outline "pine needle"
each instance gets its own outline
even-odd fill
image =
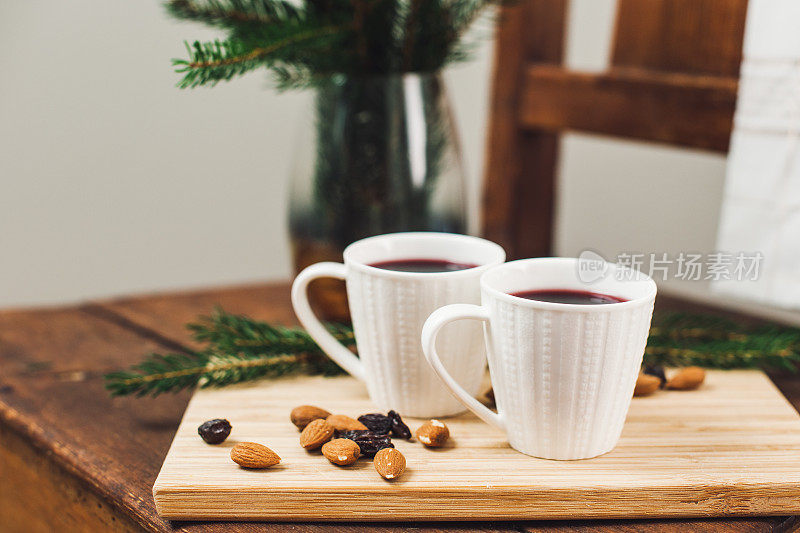
[[[303,329],[270,325],[241,315],[234,315],[217,308],[210,316],[200,318],[198,322],[186,325],[196,340],[207,345],[207,349],[195,352],[162,354],[152,353],[146,356],[143,361],[126,370],[109,373],[105,377],[105,386],[112,396],[156,396],[162,393],[175,392],[194,387],[217,387],[264,378],[272,378],[297,373],[331,375],[341,374],[342,370],[325,355]],[[328,324],[329,330],[344,346],[355,347],[355,340],[351,328],[338,324]]]
[[[461,39],[475,19],[494,2],[483,0],[414,0],[410,2],[395,0],[319,0],[298,3],[282,0],[168,0],[165,5],[167,12],[175,19],[197,22],[222,30],[227,34],[211,42],[194,41],[189,48],[189,59],[174,59],[173,64],[182,77],[177,86],[184,88],[215,85],[261,67],[271,70],[281,89],[309,87],[332,75],[360,76],[437,71],[449,63],[466,59],[469,54]]]
[[[152,396],[197,387],[220,387],[232,384],[299,373],[331,375],[341,374],[342,370],[325,355],[304,330],[270,324],[241,315],[230,314],[217,307],[212,314],[186,326],[194,339],[206,346],[205,350],[184,353],[150,354],[130,369],[106,374],[106,387],[113,396]],[[665,314],[656,316],[645,353],[645,364],[677,367],[694,365],[710,368],[759,368],[795,371],[800,359],[800,329],[773,325],[748,327],[710,315],[686,314]],[[355,339],[351,328],[343,324],[328,324],[329,331],[346,346],[355,349]]]
[[[190,56],[190,60],[176,59],[172,60],[176,71],[184,75],[178,84],[179,88],[193,88],[204,85],[214,85],[220,81],[227,80],[269,63],[274,54],[304,41],[326,37],[341,32],[342,27],[332,26],[288,34],[281,39],[256,47],[249,46],[245,41],[236,38],[225,41],[216,40],[211,42],[203,43],[196,41],[190,46],[186,45]]]
[[[758,368],[795,371],[800,358],[800,329],[785,326],[769,325],[747,327],[732,321],[711,315],[680,313],[671,313],[657,316],[651,329],[644,360],[648,364],[671,366],[688,366],[693,365],[714,368]]]

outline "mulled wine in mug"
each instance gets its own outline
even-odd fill
[[[442,307],[430,315],[422,330],[423,350],[433,369],[452,393],[480,418],[505,432],[511,446],[523,453],[549,459],[579,459],[593,457],[610,451],[619,439],[632,396],[647,340],[656,292],[655,281],[642,273],[612,264],[604,264],[605,276],[591,282],[580,279],[578,258],[539,258],[509,262],[491,269],[481,276],[481,305],[457,304]],[[478,402],[470,391],[464,390],[442,362],[441,357],[451,357],[436,340],[443,325],[474,318],[484,323],[490,371],[497,407],[497,414]]]
[[[350,374],[365,382],[371,400],[383,410],[394,409],[406,416],[417,417],[449,416],[466,409],[440,382],[426,361],[420,342],[422,326],[426,318],[437,308],[454,303],[475,304],[480,303],[480,278],[487,270],[505,262],[505,253],[499,245],[476,237],[443,233],[419,232],[381,235],[357,241],[344,249],[344,264],[328,262],[312,265],[297,275],[292,288],[292,303],[300,322],[325,353]],[[479,391],[485,367],[485,347],[481,325],[473,322],[462,322],[442,332],[439,342],[443,355],[442,364],[468,395],[476,395]],[[313,313],[307,298],[307,286],[313,280],[324,276],[346,280],[348,300],[359,357],[337,341]]]

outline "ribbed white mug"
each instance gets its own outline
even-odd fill
[[[566,258],[538,258],[510,262],[487,271],[481,278],[482,305],[452,304],[437,310],[427,319],[422,332],[422,345],[428,361],[447,387],[477,416],[505,432],[511,446],[522,453],[542,458],[566,460],[590,458],[611,451],[619,439],[631,400],[647,340],[656,292],[655,281],[642,273],[608,263],[602,265],[603,276],[581,276],[579,259]],[[461,387],[443,365],[439,354],[444,348],[435,342],[440,328],[460,319],[476,319],[484,322],[490,371],[498,413],[487,408]],[[598,305],[565,304],[531,300],[511,295],[524,290],[582,290],[619,297],[627,301]]]
[[[461,403],[453,397],[434,374],[422,353],[420,338],[422,326],[428,315],[441,306],[457,303],[478,303],[480,299],[479,277],[490,268],[505,262],[505,252],[499,245],[476,237],[444,233],[421,232],[387,234],[356,241],[343,251],[344,264],[327,262],[311,265],[298,275],[292,287],[292,301],[297,318],[326,354],[351,375],[365,382],[371,400],[383,410],[393,409],[405,416],[416,417],[449,416],[465,410]],[[447,329],[440,337],[439,346],[446,355],[441,361],[467,394],[478,394],[485,366],[485,345],[480,324],[464,322]],[[307,299],[307,286],[313,280],[322,276],[346,280],[349,306],[359,357],[355,356],[332,336],[314,314]],[[376,263],[402,259],[432,259],[478,265],[469,269],[429,273],[395,271],[369,266]]]

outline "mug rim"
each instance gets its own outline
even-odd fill
[[[473,276],[477,274],[483,275],[487,270],[504,264],[506,257],[505,250],[498,244],[489,240],[469,235],[443,232],[399,232],[382,234],[358,240],[347,246],[343,252],[344,264],[349,268],[353,268],[362,272],[375,276],[399,279],[432,279],[440,277]],[[408,239],[414,238],[431,239],[447,239],[456,240],[482,246],[489,249],[494,256],[491,261],[466,269],[438,272],[416,272],[400,271],[378,268],[352,258],[355,248],[385,240]]]
[[[489,269],[481,275],[480,283],[481,289],[495,298],[520,306],[551,311],[605,312],[639,306],[653,300],[657,293],[657,285],[651,277],[644,273],[630,268],[605,261],[616,269],[622,269],[632,272],[637,278],[630,281],[643,282],[649,286],[647,293],[642,296],[621,302],[617,302],[600,305],[590,305],[550,302],[528,299],[513,295],[492,287],[487,280],[488,276],[496,270],[524,263],[542,263],[546,262],[557,263],[570,263],[573,267],[580,258],[566,257],[541,257],[522,259],[506,262]]]

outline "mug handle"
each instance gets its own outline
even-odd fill
[[[340,263],[330,262],[321,262],[308,267],[298,274],[293,283],[292,287],[291,298],[294,310],[300,322],[311,337],[330,358],[348,373],[361,381],[365,381],[365,372],[363,364],[352,352],[338,341],[318,319],[311,308],[308,299],[307,288],[310,282],[316,279],[325,277],[346,280],[346,266]]]
[[[441,328],[451,322],[462,319],[476,319],[486,322],[490,320],[489,312],[485,307],[469,304],[451,304],[435,310],[428,318],[423,326],[421,338],[424,355],[438,376],[454,395],[461,402],[478,417],[505,432],[505,424],[501,416],[489,409],[478,401],[458,384],[442,364],[435,346],[437,336]]]

